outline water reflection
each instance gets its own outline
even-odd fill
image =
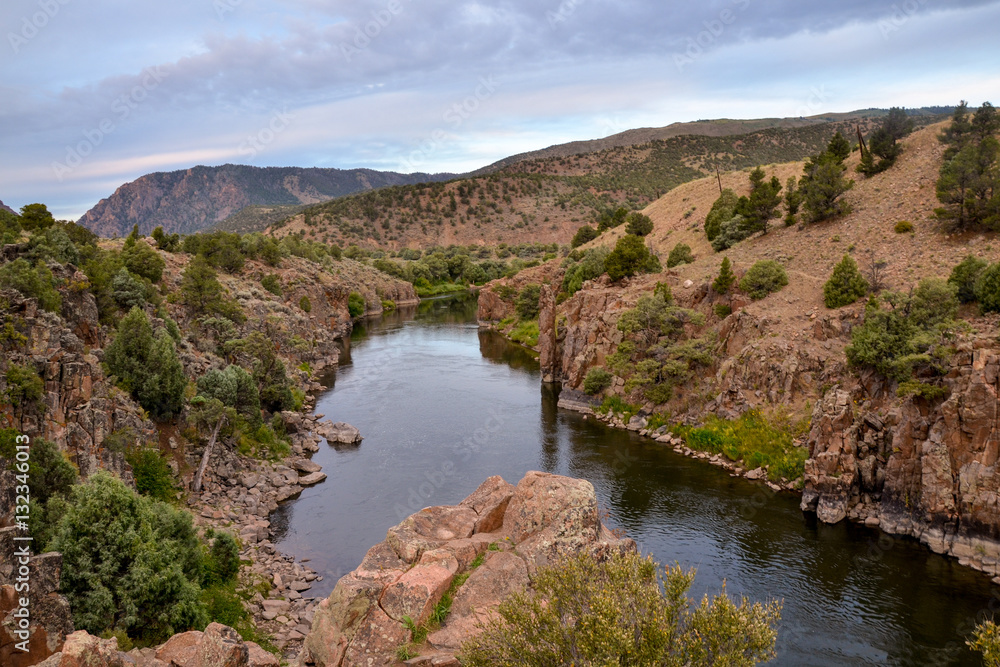
[[[774,493],[699,461],[684,458],[653,442],[558,408],[555,388],[540,384],[537,359],[493,332],[476,331],[474,298],[431,300],[358,326],[333,388],[320,397],[318,411],[361,428],[365,441],[349,451],[325,447],[313,457],[330,477],[273,515],[280,549],[309,559],[328,578],[311,593],[328,594],[338,576],[355,567],[368,547],[384,538],[386,529],[422,505],[457,503],[487,476],[497,474],[516,482],[530,468],[590,479],[612,520],[659,560],[699,568],[692,594],[717,591],[725,581],[729,592],[756,600],[783,599],[784,609],[776,665],[953,665],[978,664],[962,644],[980,612],[989,608],[993,588],[986,577],[932,553],[912,540],[886,537],[875,530],[851,524],[826,526],[799,512],[797,496]],[[499,416],[501,428],[487,433],[486,424]],[[462,448],[480,435],[485,436],[473,451]],[[454,465],[454,474],[443,475],[446,463]]]

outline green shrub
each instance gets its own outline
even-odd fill
[[[519,343],[528,347],[534,347],[538,346],[539,330],[538,320],[520,321],[508,334],[509,338],[515,342]]]
[[[352,318],[357,318],[363,316],[366,311],[366,302],[363,296],[357,292],[350,292],[348,299],[348,312]]]
[[[221,315],[235,322],[243,322],[245,317],[237,304],[226,298],[224,288],[218,280],[216,272],[206,259],[200,255],[192,259],[182,274],[180,285],[181,297],[184,303],[191,308],[195,315]]]
[[[740,282],[740,289],[745,292],[754,300],[763,299],[769,294],[777,291],[788,284],[788,277],[783,267],[774,260],[763,260],[756,263],[749,269]]]
[[[956,286],[958,299],[962,303],[970,303],[976,301],[975,288],[976,283],[983,270],[989,266],[987,262],[972,255],[967,255],[952,271],[947,281]]]
[[[463,664],[472,667],[503,665],[634,665],[640,667],[659,665],[751,665],[773,658],[781,603],[751,604],[743,598],[738,605],[723,592],[694,605],[686,596],[695,576],[693,571],[684,572],[679,565],[665,567],[637,553],[615,554],[600,562],[589,554],[576,554],[538,572],[533,582],[534,593],[516,592],[501,603],[497,611],[498,619],[463,644],[460,655]]]
[[[910,396],[916,396],[928,400],[938,400],[944,398],[948,395],[948,391],[947,387],[932,384],[915,380],[909,380],[900,383],[897,389],[897,396],[903,397]]]
[[[382,307],[384,312],[393,312],[396,308],[396,304],[394,300],[388,299],[383,299],[381,302]]]
[[[732,307],[728,304],[717,303],[713,308],[714,312],[719,319],[724,319],[729,316],[732,312]]]
[[[127,243],[121,252],[121,258],[124,265],[131,273],[149,280],[153,283],[158,283],[161,279],[165,266],[165,262],[158,252],[144,242],[136,242],[130,246]]]
[[[171,469],[166,459],[157,447],[141,447],[130,451],[126,455],[126,459],[132,469],[137,491],[141,494],[165,502],[172,502],[177,489],[173,478]]]
[[[223,531],[216,531],[205,564],[205,585],[224,584],[235,580],[240,568],[239,546],[236,540],[230,533]]]
[[[712,287],[718,294],[724,294],[728,292],[737,279],[732,270],[730,261],[728,257],[724,257],[720,266],[720,272],[712,283]]]
[[[609,386],[613,378],[612,374],[603,368],[597,367],[588,371],[583,384],[584,392],[589,395],[598,394]]]
[[[174,509],[166,504],[140,496],[107,472],[98,471],[83,484],[73,487],[70,503],[50,547],[64,554],[60,589],[70,602],[75,626],[98,636],[106,630],[124,630],[130,637],[157,644],[176,632],[204,626],[209,619],[199,599],[202,570],[202,550],[189,513]]]
[[[605,261],[605,269],[612,281],[618,281],[625,277],[632,276],[638,273],[655,273],[662,270],[658,259],[645,245],[641,237],[629,234],[618,240],[614,249],[607,257]]]
[[[571,241],[571,247],[576,248],[598,237],[600,234],[596,229],[586,224],[578,229]]]
[[[52,312],[60,312],[62,301],[61,296],[55,287],[55,280],[51,272],[45,264],[40,261],[34,266],[24,259],[17,259],[0,267],[0,288],[5,288],[17,290],[27,297],[35,298],[43,309]]]
[[[916,326],[925,329],[929,329],[946,322],[953,320],[957,314],[959,304],[957,296],[957,287],[940,278],[925,278],[919,282],[911,297],[909,311],[909,317]]]
[[[538,317],[539,309],[539,303],[541,287],[537,284],[528,284],[521,289],[515,301],[515,311],[521,320],[531,320]]]
[[[571,296],[581,289],[585,281],[596,279],[605,272],[605,261],[610,251],[604,246],[587,250],[575,263],[570,257],[564,263],[566,270],[562,284],[562,290],[567,296]]]
[[[725,189],[714,203],[705,221],[705,230],[707,238],[711,242],[720,234],[722,227],[722,223],[728,221],[734,217],[739,199],[731,189]]]
[[[28,366],[11,363],[5,372],[6,387],[4,394],[5,401],[15,408],[25,409],[33,407],[41,407],[44,394],[44,384],[42,379],[34,369]]]
[[[679,243],[670,251],[666,264],[668,268],[672,268],[681,264],[691,263],[695,262],[689,245],[683,243]]]
[[[981,312],[1000,312],[1000,262],[983,269],[976,281],[974,292],[980,306]]]
[[[899,234],[912,232],[914,228],[912,223],[908,221],[903,220],[896,223],[894,227],[894,231]]]
[[[632,212],[627,217],[626,233],[641,237],[646,236],[653,231],[653,221],[647,216],[638,212]]]
[[[967,643],[972,650],[982,653],[983,663],[984,667],[1000,667],[1000,629],[994,621],[985,621],[976,627],[972,637]]]
[[[277,296],[283,296],[283,290],[279,276],[276,274],[268,274],[261,279],[261,285],[269,292]]]
[[[311,303],[307,295],[303,295],[299,301],[299,307],[303,312],[307,313],[311,312]]]
[[[840,262],[836,265],[830,278],[824,285],[824,302],[827,308],[839,308],[854,303],[867,293],[869,287],[868,283],[861,274],[855,261],[850,255],[845,254]]]
[[[146,290],[142,282],[134,278],[127,268],[123,266],[115,275],[111,283],[112,297],[117,305],[126,312],[135,307],[143,308],[146,303]]]
[[[769,419],[757,411],[749,411],[734,421],[724,420],[711,415],[700,428],[681,428],[681,432],[689,447],[696,450],[723,454],[734,461],[741,461],[746,468],[766,467],[770,480],[794,480],[803,476],[805,462],[808,457],[808,449],[795,446],[794,437],[808,426],[807,422],[800,424],[793,424],[777,419]]]

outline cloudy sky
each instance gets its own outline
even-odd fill
[[[231,162],[264,166],[366,167],[402,171],[467,171],[519,152],[573,140],[596,138],[629,129],[707,118],[786,117],[871,107],[940,105],[988,100],[1000,105],[1000,0],[840,0],[714,0],[670,3],[634,0],[121,0],[4,0],[0,8],[0,199],[15,208],[41,200],[60,217],[75,219],[122,184],[146,173]]]

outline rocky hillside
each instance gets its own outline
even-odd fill
[[[752,409],[789,414],[812,425],[799,444],[808,448],[803,506],[831,523],[848,517],[884,527],[887,531],[916,536],[938,551],[951,553],[988,572],[1000,575],[1000,512],[995,504],[998,490],[996,420],[998,414],[997,317],[977,317],[974,308],[960,311],[967,324],[944,371],[944,391],[935,398],[897,395],[897,384],[875,374],[849,369],[845,353],[853,329],[864,321],[864,300],[836,310],[824,306],[823,285],[845,253],[853,256],[864,272],[878,262],[887,288],[906,293],[925,277],[948,278],[952,268],[970,253],[991,264],[1000,260],[1000,248],[993,232],[952,233],[935,218],[936,183],[944,149],[937,139],[945,122],[916,131],[904,141],[904,152],[894,167],[869,179],[853,173],[857,153],[847,161],[857,185],[844,196],[854,209],[849,215],[825,222],[784,227],[778,220],[766,235],[757,235],[719,254],[713,251],[703,231],[705,217],[720,192],[715,177],[685,183],[643,210],[655,224],[646,241],[664,262],[677,243],[691,246],[694,262],[613,283],[604,274],[563,302],[554,304],[564,272],[560,259],[489,286],[480,296],[480,319],[488,324],[514,315],[513,297],[528,283],[550,283],[551,315],[547,318],[544,288],[539,346],[546,373],[563,384],[564,393],[588,403],[582,387],[589,369],[607,366],[626,335],[616,327],[621,316],[661,281],[670,285],[676,304],[702,313],[704,325],[686,323],[681,338],[711,341],[712,363],[697,368],[663,405],[640,398],[616,376],[604,394],[639,402],[639,415],[666,414],[680,424],[702,424],[709,413],[731,420]],[[789,285],[756,302],[740,291],[721,295],[710,287],[725,255],[739,277],[757,261],[771,258],[786,268]],[[802,174],[802,162],[764,166],[768,176],[784,179]],[[722,185],[744,195],[749,191],[746,171],[722,174]],[[612,247],[626,232],[616,227],[581,248]],[[912,231],[896,232],[900,221],[911,222]]]
[[[271,167],[265,168],[229,164],[217,167],[199,166],[184,170],[149,174],[119,187],[110,197],[103,199],[77,222],[103,237],[126,236],[136,224],[144,235],[159,226],[169,233],[192,233],[209,228],[250,206],[272,207],[311,204],[362,191],[389,186],[439,180],[453,177],[449,174],[403,174],[362,169],[345,170],[326,168]],[[256,219],[267,219],[267,212],[258,212]]]
[[[16,213],[15,211],[1,201],[0,202],[0,210],[6,211],[10,213]]]

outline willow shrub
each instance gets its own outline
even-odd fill
[[[571,556],[554,566],[539,570],[534,581],[534,594],[517,592],[499,605],[498,619],[462,645],[461,659],[467,667],[492,666],[607,665],[661,666],[751,665],[773,658],[780,610],[779,602],[749,603],[745,598],[735,602],[724,591],[695,605],[686,595],[694,579],[694,570],[685,571],[678,565],[661,568],[652,558],[633,553],[613,555],[603,563],[584,553]]]

